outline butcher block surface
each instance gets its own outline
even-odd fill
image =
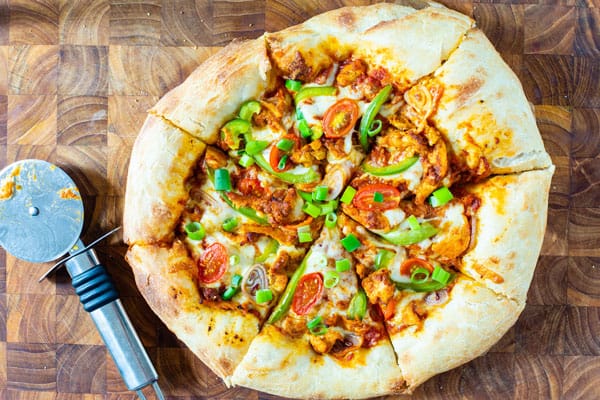
[[[248,1],[168,0],[140,1],[0,0],[0,167],[28,157],[47,160],[64,168],[77,183],[84,197],[86,217],[83,239],[87,243],[121,223],[125,184],[130,151],[148,109],[170,89],[179,84],[200,63],[234,38],[253,38],[300,22],[315,14],[344,5],[368,4],[368,1],[310,1],[264,0]],[[548,229],[526,307],[518,322],[489,353],[465,365],[431,379],[416,391],[414,399],[600,399],[600,1],[594,0],[448,1],[441,2],[474,18],[519,77],[532,104],[546,146],[556,167],[550,195]],[[0,399],[132,400],[136,396],[125,387],[88,314],[82,309],[64,270],[40,284],[37,280],[51,264],[33,264],[16,259],[0,249]],[[95,249],[115,280],[123,303],[160,375],[159,384],[169,399],[272,399],[277,397],[241,388],[228,388],[183,345],[152,313],[135,287],[133,277],[123,257],[126,250],[118,233]]]

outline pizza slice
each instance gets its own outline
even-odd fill
[[[398,364],[406,381],[409,392],[430,377],[460,365],[484,353],[514,324],[525,304],[498,294],[460,272],[460,259],[444,260],[425,250],[394,245],[370,233],[361,226],[344,216],[342,224],[343,235],[354,235],[360,244],[351,255],[356,259],[358,272],[369,303],[380,309],[397,358]]]
[[[361,398],[392,393],[399,393],[405,391],[405,384],[384,328],[377,311],[371,308],[357,278],[354,260],[350,254],[356,244],[356,237],[342,235],[343,227],[334,220],[330,220],[291,279],[283,295],[260,333],[252,343],[248,352],[232,376],[232,383],[289,397],[316,398]]]

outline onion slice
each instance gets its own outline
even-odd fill
[[[263,289],[268,289],[269,285],[267,276],[267,272],[263,266],[259,264],[255,264],[250,268],[244,276],[241,285],[241,291],[255,304],[260,305],[264,305],[269,304],[269,302],[260,304],[256,302],[256,294],[258,290]]]

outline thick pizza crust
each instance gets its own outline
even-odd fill
[[[398,362],[410,391],[433,376],[461,365],[481,355],[497,342],[516,321],[524,306],[506,298],[465,277],[458,277],[447,302],[427,314],[422,326],[411,326],[391,336],[393,346],[398,358]]]
[[[443,86],[443,92],[437,111],[432,117],[436,126],[449,140],[452,150],[460,157],[467,157],[467,164],[473,169],[479,162],[480,157],[488,158],[492,174],[509,173],[533,169],[550,167],[551,163],[550,157],[545,151],[541,136],[536,125],[535,118],[518,79],[513,72],[506,64],[483,33],[473,28],[445,64],[435,72],[435,76]]]
[[[383,67],[389,72],[394,82],[401,88],[406,88],[420,78],[435,71],[457,46],[465,32],[473,25],[473,21],[464,15],[443,7],[429,7],[419,10],[409,7],[384,3],[367,7],[347,7],[328,12],[312,18],[299,25],[288,28],[279,32],[265,35],[271,55],[276,65],[287,77],[304,80],[311,80],[322,70],[335,62],[352,54],[375,67]]]
[[[542,244],[545,231],[549,189],[554,167],[547,169],[493,177],[486,181],[467,187],[468,191],[475,194],[481,201],[481,205],[474,218],[476,232],[474,236],[475,243],[471,243],[471,249],[464,255],[460,270],[495,291],[524,304]]]
[[[162,241],[172,241],[174,234],[174,229],[182,211],[188,194],[183,183],[191,173],[196,161],[203,153],[206,146],[200,141],[169,124],[160,118],[150,115],[146,120],[134,145],[129,165],[123,222],[124,226],[124,241],[129,244],[156,243]]]
[[[362,398],[395,393],[402,393],[406,391],[406,385],[396,361],[391,345],[387,341],[383,341],[373,348],[359,350],[351,363],[342,364],[330,356],[317,354],[312,349],[305,338],[294,339],[285,335],[273,325],[266,325],[251,345],[248,352],[232,377],[231,383],[287,397],[319,399],[330,398]]]
[[[181,263],[181,259],[167,248],[156,246],[145,246],[133,245],[129,250],[126,257],[133,270],[138,288],[152,309],[166,325],[173,332],[209,367],[228,384],[230,377],[246,352],[253,338],[259,333],[259,319],[254,315],[233,310],[222,310],[203,304],[194,279],[195,273],[184,269],[177,265]]]
[[[234,41],[204,62],[180,85],[169,92],[151,109],[150,113],[163,117],[175,125],[208,144],[217,142],[220,127],[235,116],[243,102],[260,97],[272,84],[274,76],[271,70],[271,64],[267,56],[264,37],[249,41]]]

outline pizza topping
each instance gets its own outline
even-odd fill
[[[303,168],[298,171],[282,172],[277,172],[265,158],[262,154],[256,154],[254,158],[257,164],[264,170],[285,182],[293,184],[307,183],[311,183],[317,181],[320,177],[319,173],[312,168]]]
[[[367,162],[363,163],[362,168],[365,172],[375,176],[385,176],[397,174],[403,172],[411,167],[419,160],[419,156],[413,156],[405,159],[397,163],[390,165],[382,167],[377,167]]]
[[[382,211],[398,207],[400,200],[400,192],[393,186],[385,184],[370,184],[360,188],[354,197],[352,203],[355,207],[361,210],[371,211],[373,210],[378,211]],[[375,200],[377,194],[381,197],[381,201],[377,201]]]
[[[231,282],[231,284],[221,296],[223,300],[231,300],[236,293],[237,293],[240,288],[241,283],[243,279],[241,275],[237,274],[236,274],[232,277]]]
[[[229,259],[228,258],[227,249],[222,244],[215,242],[208,247],[202,254],[198,262],[198,278],[201,283],[209,284],[217,281],[224,275],[228,268]]]
[[[342,333],[337,330],[333,329],[329,329],[324,332],[324,334],[318,335],[314,335],[309,336],[309,342],[316,353],[321,354],[325,354],[330,352],[335,344],[336,343],[343,338]]]
[[[354,127],[359,115],[359,108],[356,102],[350,99],[342,99],[327,109],[323,117],[323,127],[324,133],[327,138],[338,138],[346,136]]]
[[[298,91],[302,88],[302,82],[297,80],[287,79],[285,82],[285,86],[288,90],[297,92]]]
[[[377,254],[374,261],[374,266],[376,270],[387,267],[392,259],[394,258],[394,254],[392,251],[384,249],[380,249]]]
[[[449,298],[447,289],[442,289],[430,293],[425,296],[424,300],[426,304],[431,306],[435,305],[439,305],[445,303],[448,299]]]
[[[238,163],[242,166],[242,167],[247,168],[254,164],[255,163],[254,159],[247,154],[245,153],[243,153]]]
[[[379,235],[391,243],[402,246],[406,246],[418,243],[435,235],[438,233],[438,229],[429,223],[427,222],[423,222],[418,229],[412,229],[406,230],[399,227],[387,232],[378,232]]]
[[[273,294],[271,289],[258,289],[256,293],[256,303],[258,304],[262,304],[270,302],[273,298]]]
[[[250,140],[246,143],[245,150],[248,155],[254,156],[260,153],[264,150],[269,146],[269,142],[264,140]]]
[[[365,76],[366,74],[367,67],[363,61],[358,59],[354,59],[349,62],[345,63],[341,68],[336,78],[336,83],[342,87],[347,86],[357,81],[361,77]]]
[[[242,105],[239,112],[239,117],[244,120],[249,121],[251,121],[253,115],[259,113],[261,109],[261,104],[257,101],[253,100],[249,100],[243,104]]]
[[[352,252],[357,249],[361,246],[361,242],[359,240],[355,235],[351,233],[342,239],[341,238],[341,243],[345,249],[349,252]]]
[[[348,271],[351,267],[351,262],[347,258],[343,258],[335,261],[337,262],[335,262],[336,271],[340,272],[344,272]]]
[[[368,150],[368,137],[369,131],[374,131],[373,122],[382,105],[388,98],[391,93],[392,89],[392,85],[387,85],[377,94],[373,100],[369,105],[362,118],[359,130],[359,138],[362,146],[365,151]]]
[[[342,203],[346,204],[350,204],[353,200],[356,194],[356,189],[351,186],[348,186],[344,191],[340,200]]]
[[[278,321],[286,314],[290,307],[295,297],[295,293],[300,280],[303,276],[306,269],[306,259],[310,256],[311,252],[309,252],[304,259],[292,276],[285,290],[280,299],[278,304],[273,311],[267,322],[272,324]]]
[[[339,283],[340,279],[340,273],[335,270],[329,270],[325,273],[324,278],[324,286],[327,288],[332,288],[336,286]]]
[[[410,276],[412,282],[412,276],[414,271],[418,269],[422,270],[426,270],[427,274],[433,272],[434,268],[428,261],[418,258],[409,258],[402,263],[400,267],[400,275]]]
[[[265,247],[264,251],[258,257],[257,256],[255,261],[258,263],[264,263],[271,255],[276,254],[278,249],[279,249],[279,243],[276,239],[271,239],[267,245]]]
[[[448,188],[444,186],[442,188],[435,190],[429,198],[430,204],[434,207],[439,207],[444,205],[451,201],[454,197]]]
[[[295,104],[298,105],[302,101],[309,98],[320,96],[334,96],[338,90],[334,87],[330,86],[307,86],[309,87],[304,87],[299,90],[296,94],[294,98]]]
[[[225,168],[219,168],[214,171],[214,184],[215,190],[220,191],[231,191],[232,187],[231,182],[229,171]]]
[[[222,225],[222,229],[227,232],[233,232],[237,227],[238,225],[238,221],[236,217],[232,217],[225,219],[225,220]]]
[[[301,315],[307,314],[320,298],[323,291],[323,278],[321,274],[317,272],[315,272],[303,276],[299,281],[292,302],[292,309],[296,314]]]
[[[367,277],[362,281],[362,285],[370,302],[374,304],[386,304],[393,297],[395,289],[394,284],[390,278],[389,270],[385,269],[379,269]]]
[[[310,242],[313,240],[310,226],[305,225],[297,228],[297,233],[299,242],[301,243],[305,243]]]
[[[337,215],[335,212],[331,212],[327,214],[325,220],[325,226],[330,229],[333,228],[335,228],[337,224]]]
[[[203,226],[200,222],[191,222],[185,225],[184,228],[188,238],[192,240],[203,240],[206,234],[205,230]]]
[[[348,312],[348,318],[354,320],[356,319],[361,320],[363,319],[366,313],[367,309],[367,297],[364,290],[360,289],[357,292],[352,298],[349,305]]]
[[[246,273],[241,283],[241,291],[252,301],[258,304],[265,302],[258,301],[258,291],[269,289],[269,284],[265,268],[260,264],[254,264]],[[264,300],[269,295],[263,294],[261,296],[261,300]]]
[[[316,316],[316,317],[309,321],[306,325],[309,330],[311,334],[319,336],[320,335],[324,335],[328,330],[324,323],[323,324],[322,317],[320,316]]]
[[[234,150],[238,149],[240,145],[240,136],[249,133],[251,129],[251,123],[244,119],[238,118],[226,123],[221,129],[221,141],[225,144],[230,148]]]
[[[403,282],[395,282],[396,285],[400,290],[405,289],[409,289],[418,292],[430,292],[442,289],[450,283],[454,277],[453,274],[443,269],[441,266],[437,265],[430,271],[431,264],[424,260],[414,258],[406,261],[401,267],[401,271],[404,275],[406,269],[410,268],[416,265],[422,265],[411,271],[411,278],[409,283]],[[408,267],[403,268],[407,263]],[[426,275],[426,279],[422,277]],[[417,274],[422,276],[416,276]]]

